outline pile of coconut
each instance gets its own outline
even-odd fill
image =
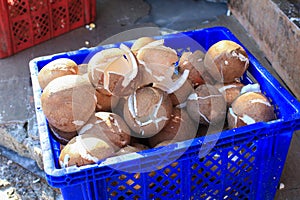
[[[157,147],[205,135],[209,127],[220,126],[224,129],[230,129],[263,121],[265,122],[275,119],[274,109],[267,97],[261,92],[259,84],[244,85],[240,80],[249,66],[249,58],[243,47],[233,41],[223,40],[213,45],[205,53],[199,50],[192,52],[185,52],[179,56],[175,50],[164,45],[164,40],[157,40],[147,37],[143,37],[136,40],[130,48],[123,44],[116,48],[104,49],[92,56],[87,64],[78,64],[68,58],[59,58],[49,63],[42,68],[38,75],[39,84],[43,91],[41,97],[42,109],[47,119],[52,135],[61,145],[60,163],[61,167],[75,165],[80,166],[98,162],[103,159],[110,157]]]

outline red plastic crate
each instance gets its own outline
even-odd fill
[[[0,58],[8,57],[20,51],[67,32],[94,21],[96,16],[96,0],[0,0]]]

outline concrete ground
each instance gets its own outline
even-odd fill
[[[54,54],[55,53],[76,50],[83,47],[88,47],[95,46],[109,38],[108,42],[115,42],[120,37],[111,37],[121,32],[140,27],[157,27],[165,32],[189,30],[200,28],[220,25],[228,27],[238,38],[258,59],[263,65],[267,68],[284,84],[276,74],[254,41],[237,21],[233,16],[226,16],[227,10],[226,4],[222,3],[209,3],[202,0],[188,0],[183,4],[181,0],[166,1],[150,0],[146,1],[140,0],[97,0],[97,18],[95,22],[96,28],[90,31],[84,27],[75,30],[18,53],[13,56],[0,60],[0,136],[5,139],[0,140],[0,160],[6,160],[0,163],[1,170],[10,170],[16,177],[20,177],[27,173],[33,175],[33,182],[44,177],[43,171],[39,169],[38,165],[42,167],[41,155],[34,111],[33,97],[29,70],[28,64],[31,59],[41,56]],[[295,161],[295,157],[299,157],[299,149],[300,133],[295,133],[281,181],[285,184],[285,188],[277,192],[276,199],[296,199],[300,189],[300,171]],[[12,186],[16,188],[16,194],[17,192],[27,200],[26,193],[21,193],[20,187],[13,181],[11,181]],[[0,181],[5,179],[8,173],[2,173],[6,175],[0,175]],[[16,164],[12,170],[10,166],[11,162]],[[147,34],[154,35],[158,33],[154,31]],[[0,198],[1,196],[1,188],[3,188],[0,183]],[[56,191],[48,193],[54,195]],[[36,195],[37,200],[41,195]],[[15,151],[7,150],[11,149]]]

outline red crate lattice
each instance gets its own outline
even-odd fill
[[[80,22],[83,18],[83,6],[82,1],[78,0],[72,0],[69,4],[69,8],[70,22],[71,26],[76,23]]]
[[[49,15],[47,14],[43,14],[41,15],[37,15],[33,20],[33,24],[34,38],[36,39],[40,39],[48,35],[49,35],[50,30],[49,29]]]
[[[6,57],[47,40],[65,33],[79,27],[92,22],[96,16],[96,1],[94,0],[89,1],[85,0],[0,0],[1,4],[0,11],[0,36],[1,40],[0,45],[0,58]]]
[[[28,12],[27,7],[27,1],[21,0],[17,1],[19,0],[12,0],[8,1],[8,7],[10,15],[10,17],[14,18],[22,15],[27,13]]]
[[[47,0],[29,0],[30,10],[34,12],[37,12],[43,9],[47,9]]]
[[[22,20],[14,23],[12,28],[14,35],[13,33],[14,38],[14,42],[17,46],[21,46],[22,44],[26,43],[30,40],[29,31],[29,27],[30,27],[28,22],[24,20]]]
[[[52,10],[53,22],[53,27],[54,31],[56,31],[60,29],[65,29],[67,24],[67,22],[66,17],[67,19],[66,12],[66,8],[65,8],[61,6],[57,8],[55,8]]]

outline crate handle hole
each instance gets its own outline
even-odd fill
[[[71,178],[70,177],[66,177],[65,180],[65,182],[70,183],[71,182]]]

